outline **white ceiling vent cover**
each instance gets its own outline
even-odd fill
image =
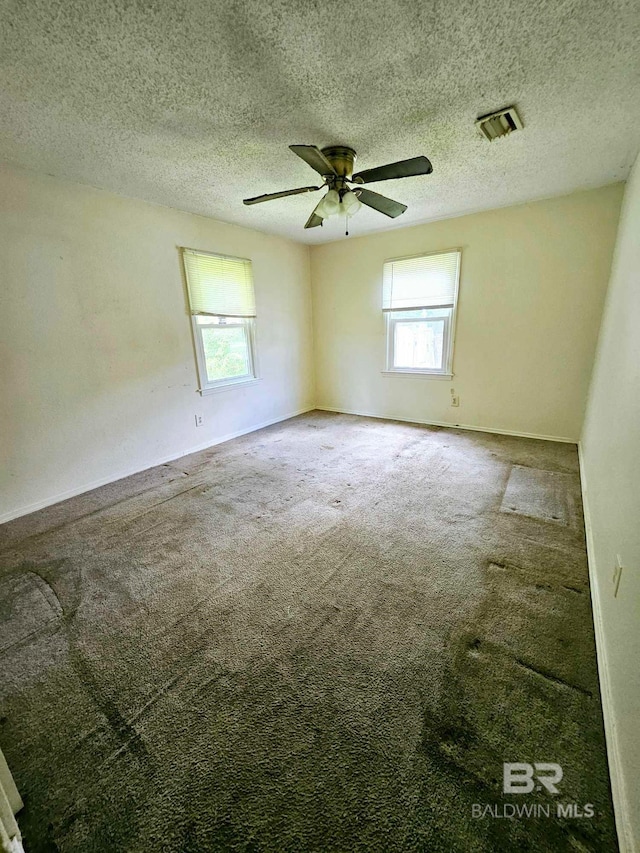
[[[488,140],[492,141],[508,135],[515,131],[523,128],[523,124],[514,106],[509,107],[481,117],[476,120],[475,124],[482,136]]]

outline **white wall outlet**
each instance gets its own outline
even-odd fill
[[[616,555],[616,562],[613,574],[612,580],[614,587],[614,597],[617,597],[619,589],[623,567],[620,555]]]
[[[454,407],[459,407],[460,403],[460,399],[458,395],[452,394],[451,399],[451,406]]]
[[[195,417],[195,423],[196,427],[200,427],[200,426],[204,425],[204,416],[200,414],[196,414]]]

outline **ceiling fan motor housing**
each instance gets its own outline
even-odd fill
[[[332,165],[339,178],[344,179],[350,178],[352,174],[356,157],[356,153],[354,149],[346,146],[330,146],[322,149],[322,152]]]

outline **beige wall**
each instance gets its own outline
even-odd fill
[[[1,169],[0,184],[0,521],[212,443],[222,438],[292,414],[313,406],[311,303],[308,247],[267,235],[34,174]],[[261,383],[202,397],[197,392],[196,370],[178,249],[181,245],[253,259],[256,288],[258,353]],[[196,428],[194,414],[203,413],[205,424]]]
[[[0,394],[0,521],[313,406],[314,402],[345,411],[578,439],[622,191],[620,184],[562,198],[341,241],[311,249],[318,392],[314,390],[309,259],[309,248],[282,239],[27,172],[0,169]],[[202,397],[198,393],[191,336],[177,247],[181,245],[253,258],[258,309],[258,351],[261,383]],[[379,303],[383,259],[453,247],[463,250],[453,381],[383,375],[384,325]],[[450,408],[450,386],[461,396],[460,408]],[[195,428],[195,413],[204,414],[205,426]]]
[[[581,445],[583,483],[597,632],[601,679],[603,683],[609,750],[622,850],[640,850],[640,163],[638,159],[627,185],[611,277],[599,342]],[[623,566],[618,595],[614,598],[612,577],[618,554]]]
[[[623,188],[620,184],[569,196],[361,237],[311,248],[316,366],[317,403],[321,406],[350,412],[578,440],[610,266]],[[383,261],[388,258],[431,252],[456,247],[463,249],[453,381],[419,377],[382,376],[385,350],[381,295]],[[451,386],[460,397],[460,408],[450,407]],[[357,217],[351,231],[357,232]]]

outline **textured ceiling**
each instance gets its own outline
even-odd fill
[[[0,160],[166,205],[308,242],[339,239],[344,225],[334,217],[323,228],[301,229],[320,194],[292,197],[246,208],[241,198],[314,183],[315,173],[286,148],[290,143],[347,144],[357,149],[359,169],[425,153],[433,161],[433,175],[370,185],[409,206],[408,211],[395,222],[365,208],[351,223],[352,235],[560,194],[625,179],[640,141],[640,0],[394,0],[366,0],[349,5],[321,0],[0,0]],[[489,144],[473,128],[476,116],[513,103],[517,105],[526,128],[510,137]]]

